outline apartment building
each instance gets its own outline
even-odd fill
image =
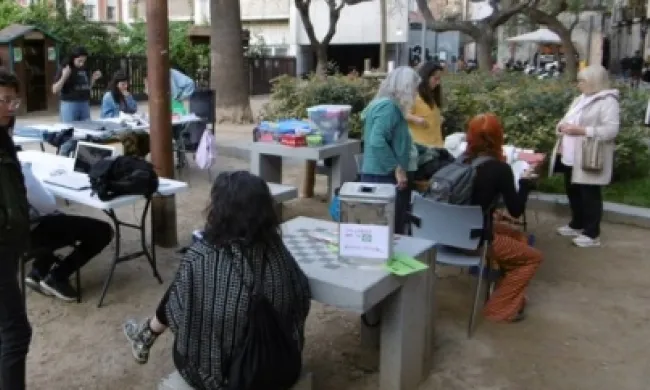
[[[650,0],[615,0],[612,5],[611,20],[609,24],[608,39],[610,56],[609,61],[611,69],[615,72],[620,71],[621,60],[626,57],[632,57],[638,49],[646,60],[650,60],[650,41],[648,35],[648,27],[650,27]]]

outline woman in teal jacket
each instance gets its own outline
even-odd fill
[[[411,191],[407,174],[411,169],[410,164],[413,147],[413,143],[406,118],[414,102],[420,80],[419,74],[409,67],[398,67],[387,75],[381,84],[375,97],[362,113],[364,124],[364,152],[361,173],[361,181],[369,183],[394,183],[397,187],[397,193],[395,203],[395,234],[405,234],[407,230],[407,215],[410,207]]]

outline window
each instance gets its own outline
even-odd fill
[[[91,5],[87,4],[83,6],[84,12],[84,16],[88,19],[92,20],[95,19],[95,5]]]
[[[276,56],[287,56],[288,54],[288,48],[286,47],[274,47],[273,50],[273,55]]]
[[[108,21],[112,21],[116,20],[116,7],[114,6],[107,6],[106,11],[106,20]]]

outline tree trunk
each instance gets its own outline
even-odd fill
[[[493,62],[492,51],[494,40],[492,33],[484,30],[484,34],[480,38],[476,40],[477,52],[478,70],[484,72],[489,72],[492,70]]]
[[[316,70],[316,74],[320,76],[326,76],[327,72],[328,58],[327,49],[327,45],[319,43],[315,50],[317,61]]]
[[[211,50],[211,88],[215,90],[216,98],[216,123],[253,123],[253,117],[250,104],[249,91],[249,73],[242,45],[242,25],[240,15],[240,5],[238,0],[212,0],[210,4],[211,34],[210,40]]]

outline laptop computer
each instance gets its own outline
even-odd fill
[[[48,184],[59,186],[74,190],[81,190],[90,188],[90,184],[88,174],[95,163],[105,158],[113,157],[116,153],[115,147],[108,145],[104,145],[80,141],[77,145],[74,162],[74,167],[72,172],[68,171],[58,170],[54,171],[44,182]]]

